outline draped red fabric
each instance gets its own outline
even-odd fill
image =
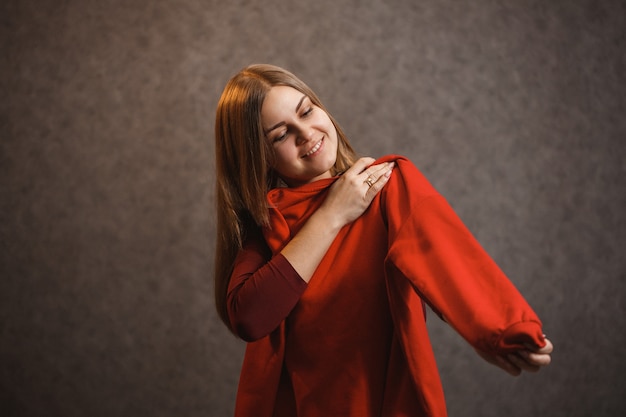
[[[236,406],[237,417],[291,416],[313,417],[340,416],[446,416],[445,402],[438,372],[427,332],[423,302],[427,303],[475,348],[490,353],[501,354],[523,348],[525,343],[545,345],[539,319],[521,295],[474,238],[448,204],[411,162],[400,156],[387,156],[378,162],[395,160],[396,166],[388,183],[361,217],[341,230],[296,305],[278,327],[267,336],[248,344],[241,373]],[[268,194],[272,226],[263,231],[272,254],[277,254],[322,203],[334,179],[326,179],[296,188],[277,188]]]

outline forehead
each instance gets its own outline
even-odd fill
[[[294,112],[299,102],[301,101],[302,97],[306,95],[292,87],[286,86],[273,86],[267,93],[262,106],[262,117],[263,115],[277,111],[287,111]]]

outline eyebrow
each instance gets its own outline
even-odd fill
[[[285,124],[285,122],[281,121],[263,132],[266,134],[266,135],[277,128]],[[298,112],[304,101],[308,96],[304,94],[297,104],[295,110],[296,114]]]

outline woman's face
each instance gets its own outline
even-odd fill
[[[265,135],[272,145],[275,153],[275,164],[273,168],[288,186],[294,187],[320,179],[331,177],[331,169],[335,163],[337,155],[337,132],[327,113],[313,104],[308,96],[292,87],[282,86],[274,86],[267,94],[262,106],[261,115],[261,121]]]

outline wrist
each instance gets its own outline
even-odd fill
[[[319,230],[325,230],[334,235],[336,235],[347,223],[334,211],[323,206],[317,209],[310,218],[308,221],[315,224],[311,225],[315,227]]]

